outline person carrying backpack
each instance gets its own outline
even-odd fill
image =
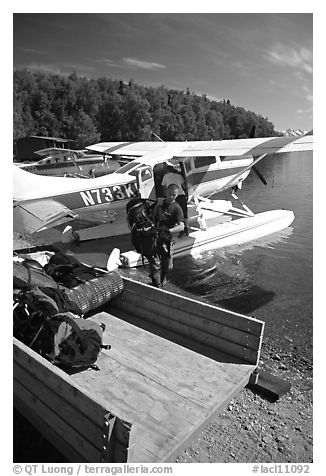
[[[138,197],[130,200],[126,206],[127,219],[131,234],[131,238],[132,244],[136,251],[141,254],[142,258],[148,258],[157,252],[158,231],[151,215],[151,205],[146,199],[138,198]]]
[[[170,184],[176,184],[178,187],[178,196],[176,197],[176,201],[182,209],[184,218],[184,230],[180,233],[180,237],[189,235],[188,226],[188,219],[187,196],[187,189],[186,185],[185,180],[179,172],[172,166],[168,165],[164,176],[162,180],[162,185],[165,196],[167,188]]]
[[[173,235],[182,232],[184,228],[184,218],[182,209],[176,201],[178,194],[178,185],[174,184],[170,184],[167,188],[164,200],[155,204],[152,210],[152,218],[158,229],[159,234],[157,251],[151,256],[147,258],[149,263],[150,275],[152,283],[155,287],[163,287],[166,281],[167,275],[173,266],[173,247],[174,243],[173,239]]]

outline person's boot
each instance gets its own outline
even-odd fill
[[[155,287],[159,288],[161,284],[161,281],[159,272],[158,272],[154,274],[153,274],[150,276],[152,281],[152,285]]]
[[[167,273],[163,273],[165,272],[161,273],[161,279],[160,281],[161,287],[164,287],[167,281]]]
[[[183,230],[177,235],[179,237],[177,238],[182,238],[182,237],[190,235],[189,234],[189,230],[187,226],[185,226]]]

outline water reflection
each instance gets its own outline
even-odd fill
[[[275,292],[258,285],[247,270],[242,260],[241,253],[256,247],[264,247],[272,249],[280,242],[289,238],[294,230],[291,226],[279,232],[241,245],[223,249],[203,249],[195,254],[175,259],[174,268],[169,279],[177,288],[206,299],[211,303],[216,304],[236,312],[250,313],[271,301],[275,296]]]
[[[264,289],[256,284],[244,267],[239,254],[231,254],[219,251],[217,254],[212,252],[201,259],[189,256],[175,260],[175,265],[169,281],[179,288],[194,295],[207,299],[210,303],[219,305],[226,308],[237,312],[250,313],[254,310],[270,301],[275,296],[274,292]],[[186,268],[187,273],[183,272]]]

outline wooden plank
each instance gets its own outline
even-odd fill
[[[25,387],[30,390],[37,400],[47,405],[51,404],[51,412],[61,416],[60,417],[64,421],[69,422],[69,426],[81,434],[87,435],[87,438],[101,453],[103,441],[102,435],[104,426],[104,414],[102,424],[100,425],[79,411],[78,407],[61,395],[56,393],[56,389],[52,388],[47,385],[47,381],[41,381],[36,377],[17,363],[14,364],[14,376],[15,380]]]
[[[16,409],[49,441],[68,461],[78,463],[86,462],[82,455],[77,452],[76,449],[71,446],[70,442],[63,440],[61,435],[57,434],[49,425],[49,424],[40,417],[27,403],[22,400],[16,395],[14,395],[13,402]]]
[[[121,398],[116,402],[109,401],[111,405],[119,404],[119,409],[112,405],[116,412],[124,410],[124,404],[128,405],[128,416],[133,422],[132,431],[129,450],[133,452],[128,458],[128,462],[157,462],[164,461],[166,456],[175,450],[184,441],[188,441],[201,423],[209,420],[217,409],[222,408],[229,399],[238,388],[240,382],[241,388],[247,383],[249,375],[238,377],[236,385],[228,385],[222,377],[219,382],[226,385],[228,391],[224,390],[222,398],[216,385],[210,389],[217,392],[212,400],[212,405],[208,406],[206,410],[197,406],[192,397],[178,396],[177,390],[173,391],[162,384],[142,376],[139,372],[133,375],[125,369],[118,376],[116,372],[114,377],[119,381],[115,383],[115,390]],[[94,392],[105,391],[102,385],[98,388],[95,382],[91,383]],[[123,382],[129,381],[127,388],[123,388]],[[191,394],[191,383],[188,383],[188,390]]]
[[[61,395],[62,399],[70,404],[74,409],[80,413],[82,420],[80,421],[90,420],[99,428],[100,434],[104,424],[104,416],[108,414],[109,409],[99,403],[97,396],[88,392],[81,386],[71,380],[71,376],[66,373],[43,358],[18,340],[14,338],[14,369],[20,367],[22,371],[28,372],[28,379],[34,377],[41,383],[42,391],[46,392],[46,388],[52,389],[53,395]],[[128,437],[130,429],[130,423],[117,419],[115,427],[115,436],[122,445],[128,446]],[[88,374],[93,370],[86,370],[80,373]],[[27,380],[23,378],[23,383]]]
[[[85,437],[72,428],[69,421],[66,421],[59,415],[52,410],[51,400],[47,405],[40,401],[36,395],[14,378],[14,394],[31,409],[32,413],[38,415],[38,418],[44,422],[46,422],[48,427],[52,429],[56,434],[61,436],[62,440],[77,450],[77,451],[80,456],[80,461],[100,461],[101,451],[84,438]],[[43,435],[48,439],[48,434]]]
[[[124,297],[124,303],[130,303],[136,306],[138,309],[152,312],[153,320],[160,322],[159,321],[162,316],[188,326],[190,328],[205,332],[213,337],[218,337],[222,339],[257,351],[260,344],[260,336],[253,335],[241,330],[229,327],[227,323],[223,324],[196,314],[187,312],[182,309],[168,307],[164,304],[146,300],[140,295],[133,292],[128,292]]]
[[[224,354],[224,353],[216,349],[211,348],[183,335],[177,333],[169,329],[161,327],[158,323],[154,323],[150,321],[145,320],[134,313],[123,311],[119,308],[119,309],[114,308],[114,312],[115,316],[138,327],[181,346],[189,349],[197,353],[219,362],[225,362],[238,363],[239,359],[233,356]]]
[[[139,371],[134,370],[133,366],[121,365],[115,365],[112,359],[107,358],[105,363],[101,359],[100,366],[106,375],[113,374],[113,379],[96,379],[91,382],[87,380],[84,384],[87,389],[93,389],[94,393],[101,393],[104,399],[110,389],[114,390],[115,400],[109,395],[109,403],[114,412],[122,414],[133,422],[129,446],[134,447],[134,457],[141,461],[157,461],[159,451],[167,452],[178,442],[180,434],[192,432],[196,426],[196,422],[201,419],[204,409],[197,403],[184,395],[178,395],[177,391],[167,387],[159,381],[159,376],[152,373],[152,377],[143,374]],[[78,378],[77,374],[73,377]]]
[[[40,380],[47,383],[50,388],[56,389],[59,394],[68,401],[70,401],[82,414],[91,419],[99,426],[103,426],[103,415],[107,414],[107,409],[101,405],[93,395],[88,393],[81,387],[75,384],[72,386],[71,376],[52,364],[21,342],[14,338],[14,351],[13,349],[14,358],[22,367],[27,368],[29,372]]]
[[[259,347],[255,350],[218,338],[200,330],[191,328],[189,325],[180,323],[166,317],[138,307],[136,304],[125,301],[124,304],[124,310],[135,313],[139,316],[152,322],[157,322],[161,326],[185,336],[198,342],[205,345],[238,359],[238,363],[247,362],[256,365],[258,357],[258,351]]]
[[[166,455],[172,454],[178,447],[180,452],[183,443],[189,439],[199,425],[213,417],[212,413],[223,407],[233,393],[247,383],[254,366],[216,362],[132,325],[107,313],[101,313],[92,317],[106,325],[105,338],[113,346],[110,350],[102,352],[98,364],[101,372],[75,374],[71,376],[74,381],[94,395],[100,395],[101,403],[122,419],[132,422],[128,461],[137,462],[158,462],[166,460]]]
[[[35,413],[33,408],[24,400],[23,400],[16,395],[14,395],[14,407],[37,429],[68,461],[76,463],[80,462],[99,462],[103,463],[107,462],[114,463],[120,463],[127,462],[129,450],[127,444],[119,442],[119,435],[123,442],[126,438],[121,436],[122,430],[119,426],[124,423],[117,419],[114,426],[114,434],[110,441],[114,442],[107,453],[103,452],[101,458],[101,453],[99,453],[99,460],[96,456],[96,460],[90,461],[85,456],[85,454],[81,454],[77,451],[79,447],[75,448],[71,445],[72,441],[68,441],[62,437],[62,434],[58,434],[51,426],[51,422],[45,420],[37,413]],[[127,427],[123,431],[126,436],[131,428]],[[129,435],[127,439],[129,440]]]
[[[231,362],[224,362],[225,365],[218,366],[219,376],[213,376],[212,371],[216,369],[215,363],[210,359],[202,357],[199,360],[193,352],[185,351],[178,346],[171,347],[170,342],[164,341],[161,345],[160,359],[158,357],[157,348],[150,343],[153,342],[151,334],[136,328],[132,325],[128,325],[119,319],[111,317],[108,318],[106,313],[100,313],[93,318],[99,323],[104,322],[108,326],[104,333],[104,339],[110,339],[115,343],[112,349],[102,354],[117,361],[127,367],[133,366],[133,369],[142,375],[146,375],[163,385],[175,389],[176,385],[178,386],[178,394],[182,396],[184,391],[179,382],[187,380],[191,380],[192,392],[195,401],[200,401],[200,405],[206,405],[206,399],[205,392],[209,393],[211,389],[212,381],[217,384],[220,377],[228,378],[224,374],[229,372],[233,373],[232,367],[238,368],[237,365],[227,365]],[[101,354],[99,362],[102,371],[106,363],[102,363],[103,358]],[[175,369],[175,363],[179,356],[182,357],[182,363],[181,361]],[[197,364],[197,368],[194,372],[193,365],[196,360]],[[186,397],[189,398],[189,390],[186,386]],[[198,381],[196,379],[198,375],[203,375],[202,379]],[[252,369],[253,365],[246,365],[248,370]]]
[[[231,391],[228,396],[224,401],[223,404],[220,404],[214,408],[211,412],[210,416],[202,421],[196,428],[194,432],[181,442],[172,450],[170,454],[166,454],[162,462],[175,462],[176,458],[180,455],[181,451],[185,449],[208,424],[217,414],[224,410],[234,397],[247,385],[248,381],[248,377],[244,376],[243,380],[239,380],[237,385],[233,387],[232,393]]]
[[[221,308],[186,297],[177,295],[168,291],[158,289],[152,286],[132,280],[124,277],[125,291],[121,296],[115,298],[114,302],[123,301],[128,298],[128,292],[133,292],[155,302],[162,303],[169,307],[181,309],[190,314],[195,314],[220,323],[225,324],[236,329],[241,330],[253,335],[260,336],[264,325],[263,321]]]
[[[145,300],[137,293],[130,292],[124,296],[126,300],[137,303],[140,306],[144,306],[144,308],[150,310],[155,309],[155,312],[178,321],[185,324],[188,324],[192,327],[207,331],[209,334],[217,336],[230,341],[236,343],[255,349],[259,346],[260,338],[261,336],[251,334],[246,331],[240,330],[229,326],[227,320],[225,323],[215,322],[210,315],[210,320],[205,317],[194,313],[195,312],[190,313],[179,308],[168,307],[162,303],[157,303],[150,300]]]

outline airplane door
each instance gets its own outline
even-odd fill
[[[141,167],[137,170],[137,180],[141,197],[144,198],[148,198],[154,200],[156,199],[153,170],[152,167],[146,165]]]

